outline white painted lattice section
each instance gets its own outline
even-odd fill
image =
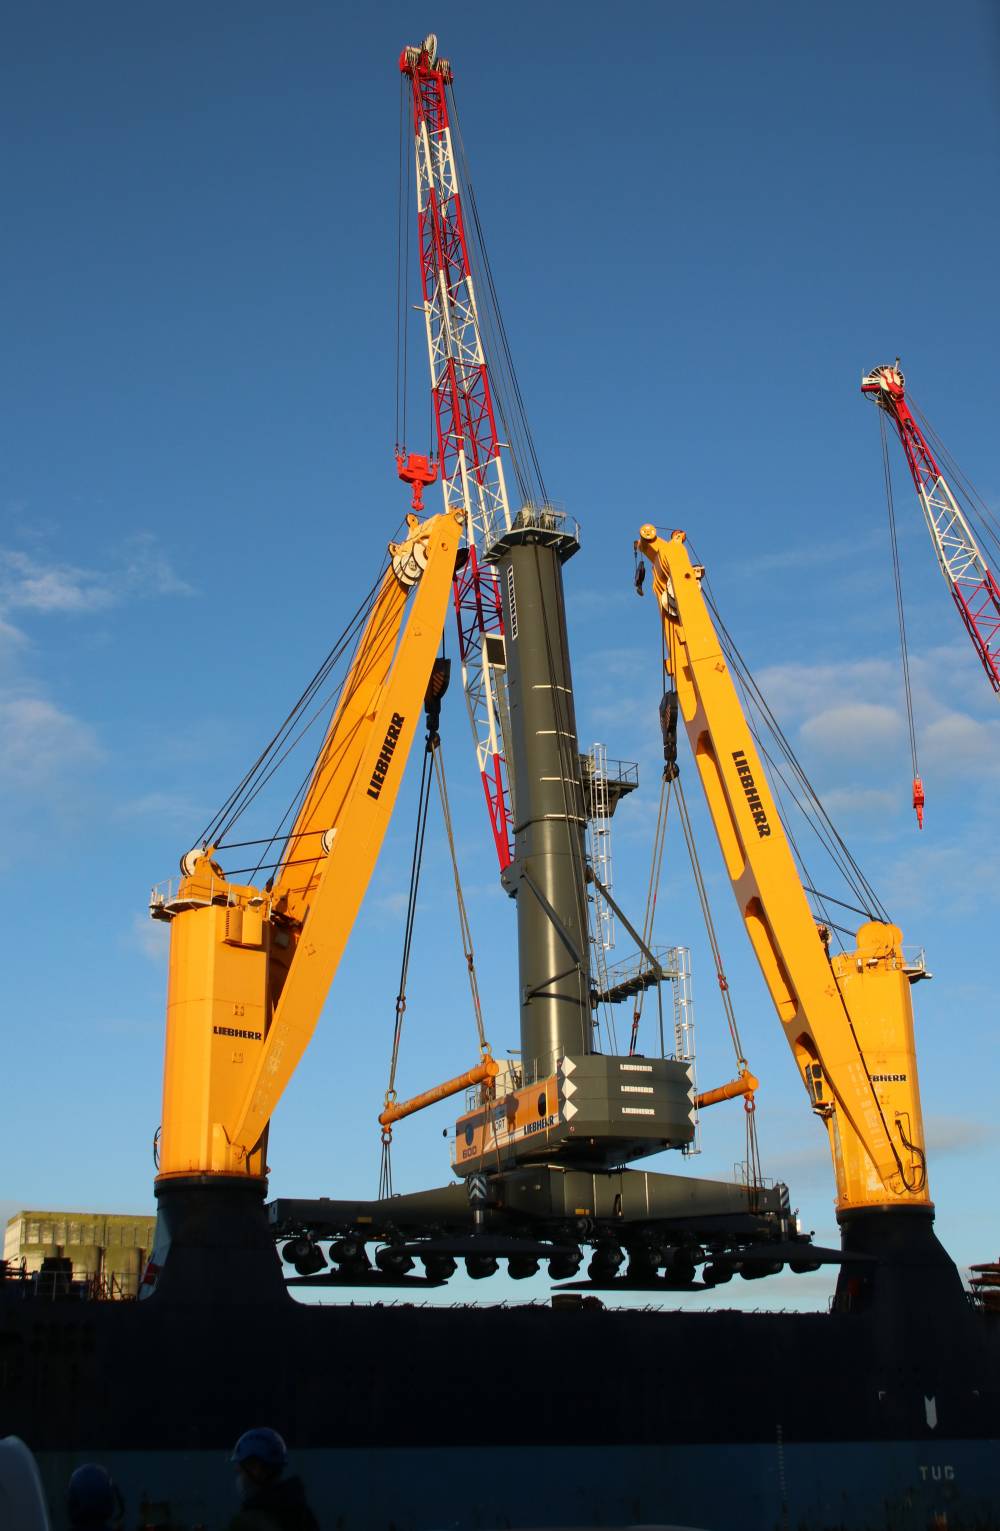
[[[967,600],[977,593],[988,576],[987,566],[968,523],[943,476],[939,476],[932,484],[922,481],[919,486],[920,501],[942,572],[950,585],[966,589]]]
[[[474,391],[485,362],[472,275],[466,269],[449,285],[445,271],[438,269],[436,292],[423,303],[432,388],[439,390],[447,386],[449,368],[453,363],[460,393]],[[441,478],[445,510],[461,510],[467,517],[467,536],[481,558],[504,531],[510,528],[511,519],[500,448],[475,472],[468,459],[465,437],[447,444],[455,454]],[[415,143],[418,212],[425,214],[435,192],[440,217],[447,225],[460,192],[449,127],[433,134],[425,121]]]
[[[695,1025],[691,981],[690,951],[683,947],[668,948],[662,965],[671,982],[673,1005],[675,1058],[690,1065],[693,1094],[697,1094]],[[699,1113],[694,1111],[694,1139],[682,1151],[688,1155],[701,1153],[701,1134]]]
[[[608,782],[607,748],[601,743],[593,743],[589,757],[592,763],[590,782],[591,808],[588,826],[590,860],[597,878],[609,892],[613,891],[613,874]],[[615,947],[615,926],[613,910],[595,886],[594,890],[595,942],[605,953]]]

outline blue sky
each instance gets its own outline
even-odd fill
[[[6,897],[0,1204],[141,1209],[150,1204],[150,1141],[159,1117],[165,951],[144,907],[287,709],[367,588],[406,503],[394,470],[394,292],[400,48],[434,25],[455,67],[462,125],[512,346],[549,490],[581,520],[584,549],[566,571],[581,739],[640,762],[644,789],[616,819],[616,891],[640,909],[658,782],[656,612],[631,593],[632,539],[643,520],[688,528],[726,618],[858,859],[937,976],[917,990],[918,1038],[940,1232],[960,1262],[996,1255],[987,1205],[1000,1156],[992,1088],[997,1066],[995,831],[1000,731],[995,703],[953,615],[898,456],[893,455],[928,820],[922,837],[913,826],[877,424],[858,387],[861,372],[900,353],[914,396],[993,508],[999,503],[996,265],[1000,28],[988,4],[909,5],[905,18],[865,5],[639,5],[577,4],[358,8],[220,0],[214,7],[37,6],[8,21],[3,69],[4,344],[0,378],[0,769]],[[375,1192],[411,813],[406,797],[312,1050],[274,1119],[270,1152],[276,1195]],[[832,1174],[699,812],[700,836],[745,1042],[763,1086],[758,1120],[766,1172],[787,1180],[808,1226],[833,1239]],[[512,909],[500,893],[458,691],[446,706],[445,739],[489,1032],[497,1050],[516,1044]],[[455,912],[429,892],[421,904],[400,1084],[414,1090],[468,1065],[475,1052],[460,952],[446,965]],[[659,939],[692,947],[702,1083],[730,1076],[724,1029],[680,844],[671,836]],[[397,1190],[446,1179],[445,1106],[398,1129]],[[741,1112],[706,1115],[698,1174],[726,1174],[740,1154]],[[747,1289],[753,1304],[826,1301],[820,1276]],[[414,332],[413,410],[423,419],[425,371]],[[527,1295],[495,1280],[475,1296]]]

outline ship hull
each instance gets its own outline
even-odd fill
[[[926,1447],[900,1441],[778,1444],[603,1447],[598,1461],[587,1448],[533,1446],[498,1450],[487,1441],[480,1447],[299,1449],[294,1462],[325,1525],[347,1531],[394,1527],[398,1531],[430,1531],[434,1528],[507,1528],[678,1527],[678,1531],[931,1531],[996,1531],[1000,1444],[942,1440]],[[237,1508],[234,1486],[221,1451],[163,1451],[151,1450],[101,1453],[131,1509],[166,1507],[169,1527],[222,1527]],[[50,1501],[57,1505],[81,1453],[44,1452],[38,1458]]]
[[[920,1337],[886,1334],[876,1315],[660,1311],[395,1305],[205,1304],[101,1304],[21,1296],[0,1293],[0,1434],[17,1433],[35,1450],[54,1507],[75,1464],[98,1458],[120,1479],[129,1506],[168,1504],[170,1526],[220,1525],[234,1505],[228,1450],[244,1428],[266,1422],[284,1433],[323,1520],[343,1530],[675,1524],[713,1531],[910,1531],[1000,1528],[1000,1327],[987,1315],[955,1312]]]

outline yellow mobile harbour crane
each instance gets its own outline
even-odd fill
[[[664,539],[645,526],[636,547],[650,561],[666,642],[666,660],[741,914],[815,1111],[829,1130],[846,1252],[818,1249],[796,1228],[785,1187],[766,1188],[749,1168],[743,1185],[639,1170],[632,1161],[693,1140],[695,1108],[752,1092],[758,1085],[744,1062],[735,1081],[697,1096],[685,1061],[597,1053],[591,1013],[599,999],[586,957],[585,791],[576,738],[560,567],[579,545],[565,516],[528,508],[493,549],[500,579],[518,612],[503,641],[509,711],[505,739],[515,807],[513,859],[502,880],[517,905],[521,979],[520,1062],[501,1071],[485,1044],[475,1068],[381,1114],[384,1130],[412,1110],[472,1086],[477,1096],[458,1120],[453,1158],[458,1184],[361,1202],[277,1200],[263,1217],[268,1119],[310,1040],[375,865],[425,698],[440,692],[438,649],[459,554],[461,516],[409,517],[409,535],[391,553],[304,795],[271,880],[262,887],[227,880],[211,842],[185,856],[179,885],[155,896],[151,913],[172,923],[163,1114],[156,1187],[161,1218],[145,1291],[238,1281],[245,1294],[280,1285],[275,1238],[302,1283],[360,1286],[441,1283],[462,1259],[474,1277],[493,1274],[502,1258],[514,1278],[534,1274],[545,1260],[553,1279],[573,1279],[591,1246],[587,1285],[683,1288],[747,1276],[847,1262],[856,1301],[879,1251],[900,1244],[900,1213],[910,1213],[902,1243],[924,1247],[923,1264],[947,1261],[932,1235],[909,990],[924,969],[906,966],[898,927],[871,919],[859,930],[857,950],[834,957],[812,914],[682,533]],[[649,985],[664,976],[642,940]],[[428,712],[428,751],[437,738]]]
[[[857,950],[831,956],[828,931],[812,915],[772,793],[701,587],[704,569],[691,563],[683,531],[662,538],[650,524],[642,526],[636,548],[648,560],[664,632],[665,659],[739,910],[812,1106],[827,1126],[836,1179],[838,1216],[865,1209],[931,1209],[915,1053],[910,984],[926,975],[922,965],[908,966],[903,955],[901,930],[893,924],[869,919],[857,931]]]

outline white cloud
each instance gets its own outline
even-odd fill
[[[91,764],[101,758],[101,750],[94,732],[88,725],[39,696],[21,696],[0,700],[0,779],[8,786],[29,787],[48,782],[52,776],[72,766]]]
[[[922,731],[918,739],[921,765],[940,775],[958,776],[982,780],[996,778],[1000,773],[1000,721],[979,721],[965,713],[950,711],[929,723]]]
[[[142,532],[126,540],[103,568],[93,568],[48,558],[39,552],[0,547],[0,771],[0,781],[5,789],[29,792],[43,785],[49,790],[55,777],[67,777],[100,760],[103,754],[94,728],[48,698],[47,688],[27,673],[27,659],[33,649],[25,632],[8,617],[12,611],[30,616],[79,616],[101,612],[136,596],[192,594],[192,587],[177,575],[153,536]],[[157,811],[151,803],[145,811]]]
[[[79,615],[99,612],[138,595],[180,596],[193,594],[193,587],[178,575],[152,535],[143,533],[126,540],[106,568],[90,568],[39,557],[16,549],[0,550],[0,608],[9,611],[21,610],[41,614]]]
[[[23,632],[14,625],[0,618],[0,653],[4,650],[18,650],[24,647],[27,640]]]
[[[854,568],[859,552],[881,545],[884,534],[872,531],[853,540],[813,539],[806,543],[787,546],[776,551],[756,554],[741,559],[736,567],[723,566],[723,574],[737,573],[743,581],[748,575],[828,566],[832,569]]]
[[[181,794],[161,791],[153,791],[139,797],[119,802],[114,809],[116,817],[124,819],[153,818],[172,823],[188,823],[196,816],[197,810],[192,801]]]
[[[164,596],[191,596],[196,593],[195,586],[178,574],[152,534],[141,533],[128,540],[121,550],[123,562],[119,574],[119,585],[122,595],[149,593]]]
[[[76,613],[100,610],[111,603],[112,595],[105,576],[67,564],[42,564],[27,554],[14,551],[5,551],[0,557],[0,600],[8,610],[22,609],[44,613]]]
[[[919,843],[904,851],[880,878],[880,888],[888,908],[909,916],[934,914],[946,906],[951,915],[979,914],[996,907],[1000,892],[993,859],[983,852],[985,837],[992,833],[992,824],[982,830],[974,826],[948,844],[935,846]]]
[[[799,730],[801,739],[829,754],[845,754],[856,756],[859,751],[876,750],[894,742],[901,735],[904,720],[895,710],[883,704],[864,701],[852,701],[823,709],[805,721]]]
[[[876,815],[882,818],[896,814],[904,800],[901,793],[873,787],[845,785],[825,791],[822,795],[823,806],[834,818],[847,820],[852,817]]]
[[[136,913],[133,917],[131,925],[131,935],[132,943],[146,958],[160,964],[166,960],[169,949],[169,924],[161,920],[153,920],[148,914]]]
[[[793,720],[814,715],[835,699],[838,704],[851,700],[884,702],[886,696],[900,695],[898,673],[886,658],[873,657],[850,662],[809,664],[791,661],[766,666],[758,672],[756,678],[774,713],[787,726]]]
[[[761,688],[786,731],[796,728],[806,750],[821,750],[825,760],[858,759],[872,775],[894,771],[907,757],[904,701],[899,663],[893,658],[872,657],[840,664],[806,664],[791,662],[765,668],[758,677]],[[991,699],[980,675],[970,673],[965,650],[951,643],[911,656],[911,674],[919,763],[928,785],[935,777],[986,783],[1000,776],[1000,721],[985,715]],[[833,792],[823,791],[824,802],[842,792],[849,800],[852,790],[838,782]],[[880,790],[883,783],[869,780],[865,785]]]
[[[925,1126],[925,1131],[928,1150],[932,1156],[963,1153],[981,1149],[985,1145],[996,1141],[998,1130],[997,1125],[963,1117],[938,1115],[928,1117]]]

